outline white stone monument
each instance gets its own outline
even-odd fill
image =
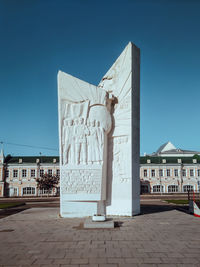
[[[59,71],[58,76],[58,99],[59,121],[60,172],[60,187],[61,217],[78,217],[93,216],[94,214],[121,215],[131,216],[140,213],[140,190],[139,167],[139,157],[140,139],[139,141],[140,127],[140,50],[130,42],[117,60],[103,78],[98,86],[92,85],[63,72]]]

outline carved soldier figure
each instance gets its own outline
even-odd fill
[[[104,130],[101,126],[100,122],[98,121],[96,122],[97,126],[97,133],[98,149],[99,155],[98,157],[101,162],[103,159],[103,153],[104,137]]]
[[[87,149],[88,153],[87,151],[88,160],[88,164],[92,164],[93,158],[93,154],[92,139],[94,137],[92,137],[90,129],[91,127],[91,122],[89,121],[87,121],[88,132],[87,139]]]
[[[73,137],[75,141],[75,164],[81,164],[79,163],[86,164],[87,162],[87,139],[86,141],[87,128],[84,123],[84,119],[82,118],[75,120],[74,132],[74,136]]]
[[[73,136],[72,129],[73,122],[74,121],[65,119],[63,123],[63,137],[62,141],[63,151],[63,164],[65,165],[69,163],[69,160],[71,156],[70,154],[72,154],[69,152],[73,152],[71,150],[71,148],[72,134]]]
[[[88,139],[88,162],[92,163],[99,162],[100,159],[99,158],[98,144],[97,133],[97,128],[95,123],[95,119],[94,121],[90,122],[89,126],[90,124]]]
[[[80,118],[79,123],[80,123],[79,128],[80,126],[79,131],[79,145],[80,143],[79,150],[79,162],[83,164],[86,164],[87,162],[87,143],[86,134],[87,136],[89,132],[85,124],[84,123],[84,119],[82,118]]]

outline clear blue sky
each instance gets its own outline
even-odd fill
[[[97,85],[102,77],[120,54],[130,40],[141,49],[141,154],[153,152],[163,143],[169,140],[176,146],[185,149],[200,150],[200,124],[199,113],[200,91],[200,1],[187,0],[137,0],[35,0],[0,0],[0,112],[1,116],[0,129],[0,141],[5,142],[4,147],[5,154],[20,155],[39,155],[40,151],[44,155],[58,155],[57,73],[59,69],[91,83]],[[22,144],[39,147],[35,148],[12,145],[7,143]],[[40,147],[54,148],[56,150],[47,150]]]

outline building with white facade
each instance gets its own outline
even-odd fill
[[[163,145],[155,152],[151,154],[140,157],[140,169],[141,191],[143,193],[182,193],[191,190],[200,191],[200,152],[198,151],[183,150],[175,147],[171,142],[168,142]]]
[[[141,156],[140,159],[140,171],[141,193],[185,193],[189,190],[200,191],[200,152],[198,151],[183,150],[175,147],[171,142],[168,142],[163,145],[155,152],[149,155]],[[36,179],[46,173],[53,175],[60,175],[59,162],[59,157],[55,156],[47,157],[43,156],[17,157],[8,156],[4,157],[2,150],[0,156],[0,197],[8,196],[12,197],[35,196],[40,196],[47,195],[47,192],[38,189]],[[52,191],[52,195],[56,195],[59,194],[59,184],[58,188]]]
[[[0,197],[6,196],[10,197],[35,196],[41,196],[49,194],[46,190],[38,190],[37,185],[36,179],[40,177],[44,174],[55,175],[60,175],[59,162],[59,157],[51,156],[53,157],[47,157],[43,156],[37,157],[13,157],[9,155],[5,158],[2,151],[0,157]],[[51,195],[55,195],[59,193],[59,185],[58,188],[54,188],[51,193]]]

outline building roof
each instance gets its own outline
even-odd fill
[[[190,154],[194,155],[195,154],[199,154],[200,152],[198,151],[187,150],[177,149],[173,149],[171,150],[170,150],[162,152],[162,154],[184,154],[182,155],[186,154]]]
[[[20,163],[36,163],[36,160],[39,159],[39,163],[54,163],[53,160],[56,159],[56,163],[59,163],[59,157],[57,156],[19,156],[13,157],[9,155],[8,154],[5,158],[4,162],[8,164],[15,164],[19,163],[20,158],[23,161]]]
[[[170,141],[166,143],[165,143],[159,147],[157,151],[155,152],[158,153],[163,153],[163,152],[176,149],[176,148]]]
[[[200,164],[200,156],[188,157],[174,157],[176,156],[171,157],[165,156],[167,157],[155,156],[150,156],[146,155],[148,156],[141,156],[140,159],[140,164],[148,164],[146,160],[150,160],[150,163],[157,164],[164,164],[162,160],[166,160],[166,164],[177,164],[179,159],[181,159],[181,163],[186,164],[194,164],[193,159],[196,159],[198,164],[199,162]],[[53,160],[56,159],[56,163],[59,163],[59,157],[57,156],[39,156],[41,157],[35,156],[24,156],[20,157],[20,156],[13,157],[9,155],[5,158],[5,163],[10,164],[19,164],[19,160],[22,159],[22,163],[21,164],[25,163],[29,163],[36,164],[36,160],[39,159],[39,163],[44,164],[54,163]]]
[[[187,150],[179,149],[181,148],[176,148],[171,142],[167,142],[159,147],[159,149],[155,152],[149,155],[150,156],[166,156],[170,157],[170,156],[174,157],[175,156],[179,157],[183,156],[191,156],[196,155],[194,154],[200,155],[200,151]]]
[[[194,164],[193,160],[196,159],[196,163],[200,163],[200,156],[198,157],[170,157],[148,156],[141,156],[140,159],[140,164],[150,164],[146,161],[149,160],[150,160],[150,163],[153,164],[180,164],[180,162],[177,161],[180,160],[181,160],[181,163],[185,164]],[[163,163],[163,160],[167,161],[165,162],[167,163]]]

